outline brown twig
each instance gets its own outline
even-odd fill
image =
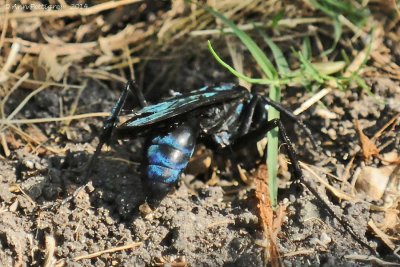
[[[114,9],[121,6],[128,5],[139,2],[141,2],[144,0],[121,0],[119,1],[110,1],[90,7],[84,8],[78,8],[70,7],[66,9],[56,10],[34,10],[30,12],[24,12],[12,13],[9,15],[9,19],[23,19],[37,17],[55,17],[59,18],[63,17],[84,16],[88,16],[96,14],[110,9]],[[4,16],[6,14],[6,10],[2,12],[0,12],[0,16]]]
[[[74,258],[75,261],[79,261],[80,260],[94,258],[99,256],[105,253],[111,253],[124,250],[131,249],[139,246],[142,245],[142,242],[137,242],[113,248],[112,248],[89,254],[80,256]]]
[[[306,164],[302,162],[300,162],[301,167],[306,170],[316,178],[322,184],[337,197],[340,199],[347,200],[352,200],[355,198],[339,190],[332,186],[322,178],[316,173]]]
[[[0,124],[30,124],[41,123],[56,122],[69,120],[73,120],[89,118],[96,117],[107,117],[111,114],[108,112],[96,112],[92,113],[88,113],[69,116],[60,117],[46,118],[26,119],[13,120],[1,119],[0,120]]]

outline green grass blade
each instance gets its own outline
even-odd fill
[[[247,48],[262,70],[269,79],[277,79],[277,74],[275,68],[271,62],[266,56],[259,46],[253,41],[251,37],[241,30],[230,20],[225,17],[225,16],[209,7],[205,7],[206,10],[219,19],[225,24],[231,28],[234,33],[243,43]]]
[[[368,95],[375,98],[376,100],[378,99],[373,93],[370,88],[361,77],[357,74],[356,74],[352,76],[353,80],[364,90],[367,94]]]
[[[273,65],[258,45],[246,33],[241,30],[230,20],[221,14],[211,8],[206,7],[206,10],[218,18],[224,23],[231,28],[234,33],[242,42],[247,48],[266,76],[272,80],[278,80],[278,73]],[[278,161],[278,130],[275,129],[267,133],[268,140],[267,157],[268,172],[270,184],[269,183],[271,201],[274,208],[277,204],[277,183]],[[280,101],[280,86],[270,86],[269,97],[276,102]],[[268,119],[279,118],[279,112],[272,108],[270,108],[268,112]]]
[[[291,72],[288,63],[281,50],[265,33],[264,31],[260,30],[258,30],[258,31],[271,50],[273,54],[280,76],[287,77],[285,76],[290,76]]]
[[[276,28],[278,25],[279,21],[283,18],[284,14],[284,11],[282,10],[278,12],[279,13],[275,15],[272,19],[271,29],[272,28]]]
[[[269,192],[272,206],[274,209],[277,205],[278,179],[277,181],[278,169],[278,164],[279,142],[279,133],[277,127],[267,133],[267,137],[268,141],[267,146],[267,162],[268,170]],[[274,99],[275,101],[280,102],[281,94],[281,89],[277,86],[270,86],[269,99]],[[278,119],[280,114],[276,109],[270,107],[268,111],[268,120]]]
[[[214,57],[221,65],[227,69],[234,75],[238,78],[250,83],[254,84],[269,85],[275,85],[281,82],[282,81],[276,80],[265,79],[257,78],[252,78],[245,75],[237,71],[232,67],[221,59],[215,51],[212,46],[210,41],[208,41],[208,47],[210,51]]]
[[[297,54],[300,61],[302,65],[303,69],[304,72],[310,76],[310,78],[318,82],[319,83],[323,83],[324,81],[323,77],[321,75],[313,66],[309,60],[307,60],[301,52],[298,52]]]
[[[310,39],[311,38],[308,37],[304,38],[302,48],[302,53],[307,60],[310,60],[312,56],[312,51]]]
[[[279,140],[279,132],[277,128],[272,130],[267,133],[268,142],[267,147],[267,161],[269,181],[269,191],[272,206],[275,208],[277,204],[278,180],[277,181],[278,170]],[[278,73],[282,76],[290,76],[291,72],[288,63],[281,50],[263,31],[259,30],[260,34],[271,50],[278,69]],[[274,99],[279,102],[281,97],[281,91],[279,87],[275,86],[270,86],[269,98]],[[276,109],[270,108],[268,112],[268,120],[279,119],[280,115]]]
[[[332,46],[328,49],[323,52],[322,55],[323,56],[327,55],[333,52],[335,49],[339,41],[342,34],[342,24],[338,18],[339,17],[336,17],[332,20],[334,20],[334,40]]]
[[[330,61],[328,62],[323,62],[311,63],[311,66],[318,72],[322,75],[330,75],[344,70],[346,66],[346,62],[344,61]]]
[[[332,9],[325,5],[324,6],[325,1],[311,0],[310,1],[311,5],[312,5],[316,8],[320,10],[327,15],[331,17],[336,17],[338,14]]]

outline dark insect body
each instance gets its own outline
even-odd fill
[[[105,120],[103,132],[96,150],[89,163],[87,173],[89,177],[93,165],[99,154],[103,145],[109,142],[113,130],[118,122],[118,117],[130,90],[140,103],[141,109],[129,115],[129,119],[116,128],[121,133],[129,134],[129,138],[148,137],[142,179],[147,191],[149,203],[156,205],[177,183],[181,174],[185,169],[193,153],[196,142],[198,139],[214,148],[232,148],[246,146],[250,142],[254,143],[263,138],[268,131],[278,127],[281,140],[286,144],[288,155],[292,165],[294,177],[300,182],[322,203],[329,214],[340,222],[344,228],[354,239],[373,253],[373,249],[359,238],[348,223],[340,219],[303,177],[301,169],[295,151],[283,125],[279,119],[267,120],[267,106],[272,106],[290,118],[302,128],[310,138],[315,146],[315,143],[308,128],[289,111],[277,103],[265,97],[250,92],[243,87],[233,84],[223,84],[216,86],[208,86],[192,92],[167,99],[157,104],[148,105],[141,91],[136,85],[134,81],[129,81],[120,97],[112,109],[110,117]]]
[[[193,153],[195,147],[197,132],[189,123],[183,123],[169,132],[156,136],[150,140],[148,148],[147,148],[144,180],[148,189],[154,193],[168,193],[171,185],[177,184],[180,175],[187,165]]]
[[[111,117],[106,120],[104,131],[94,157],[97,157],[102,145],[110,139],[112,129],[117,123],[119,113],[130,90],[132,90],[139,101],[141,109],[129,115],[129,119],[116,129],[121,133],[125,132],[131,138],[149,136],[145,156],[146,160],[143,164],[143,181],[147,188],[150,199],[162,199],[178,181],[179,177],[186,167],[192,155],[197,140],[200,139],[214,148],[221,148],[237,146],[250,140],[254,143],[264,137],[267,131],[279,126],[283,140],[288,144],[290,157],[296,165],[295,174],[300,177],[301,171],[293,149],[282,125],[279,120],[268,121],[266,106],[271,104],[294,118],[290,112],[270,100],[251,93],[243,87],[233,84],[222,84],[218,86],[205,87],[187,94],[174,97],[153,105],[147,105],[141,91],[130,81],[113,109]],[[302,123],[296,120],[303,128],[308,130]]]

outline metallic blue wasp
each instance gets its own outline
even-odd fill
[[[249,142],[255,142],[263,138],[268,131],[278,127],[281,140],[286,144],[288,156],[292,164],[294,177],[304,185],[317,199],[325,208],[331,216],[338,220],[347,232],[358,242],[374,253],[372,248],[360,239],[349,224],[339,218],[307,181],[302,179],[303,175],[295,151],[283,125],[279,119],[267,120],[267,107],[272,106],[290,118],[302,128],[316,147],[315,142],[308,128],[288,110],[279,104],[255,93],[251,93],[243,87],[233,84],[223,84],[216,86],[207,86],[196,91],[166,99],[157,104],[148,105],[142,93],[134,81],[129,81],[112,110],[110,116],[104,122],[104,128],[95,152],[88,165],[87,173],[88,177],[103,145],[109,142],[113,129],[117,128],[118,132],[128,134],[130,138],[147,137],[147,145],[143,167],[143,182],[147,190],[148,201],[156,205],[177,183],[180,175],[185,169],[193,153],[196,141],[200,139],[212,147],[227,148],[247,146]],[[141,109],[129,115],[129,119],[117,127],[119,114],[127,98],[128,92],[132,92],[137,99]]]
[[[279,127],[282,140],[288,145],[288,153],[294,167],[294,174],[299,179],[302,175],[301,170],[292,145],[280,120],[267,121],[267,115],[266,106],[270,105],[275,107],[296,121],[313,139],[307,127],[302,123],[290,112],[278,104],[257,94],[253,94],[243,87],[233,84],[223,84],[216,86],[207,86],[187,94],[177,96],[152,105],[148,105],[142,93],[133,81],[129,81],[119,99],[113,107],[110,117],[106,119],[100,141],[89,167],[90,173],[92,163],[98,156],[103,145],[110,140],[113,128],[117,125],[119,114],[130,90],[137,98],[141,109],[129,115],[129,119],[117,127],[118,132],[128,132],[130,138],[143,137],[148,137],[143,173],[143,181],[146,186],[150,200],[161,200],[178,181],[179,177],[186,167],[193,153],[196,141],[200,138],[214,147],[225,147],[240,146],[250,141],[255,142],[264,137],[266,133],[275,127]]]

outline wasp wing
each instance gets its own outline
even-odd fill
[[[134,129],[155,124],[163,121],[186,113],[194,110],[198,108],[214,104],[241,98],[246,98],[250,93],[243,87],[232,84],[224,84],[219,86],[207,87],[192,92],[188,94],[182,95],[169,99],[157,104],[147,106],[136,112],[124,123],[117,128],[122,129]]]

